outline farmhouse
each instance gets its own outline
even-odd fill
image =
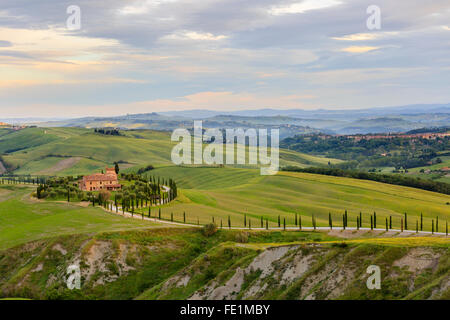
[[[109,190],[111,191],[120,189],[121,185],[118,182],[118,177],[116,173],[114,168],[106,168],[106,174],[101,173],[97,173],[92,175],[84,176],[80,183],[80,189],[84,191],[90,191]]]

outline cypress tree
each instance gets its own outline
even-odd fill
[[[268,224],[268,220],[266,217],[266,230],[268,230],[269,229]]]
[[[347,229],[346,228],[345,219],[345,214],[344,212],[343,219],[343,230]]]
[[[287,219],[283,218],[283,226],[284,232],[286,229],[286,220]]]
[[[446,220],[446,236],[448,236],[448,223]]]
[[[183,215],[183,222],[186,223],[186,214],[184,210]]]
[[[303,217],[299,216],[299,229],[302,230],[302,218]]]
[[[173,222],[173,212],[171,212],[171,222]]]
[[[392,229],[392,216],[390,216],[389,219],[389,229]]]
[[[264,224],[263,220],[263,216],[262,215],[260,219],[261,227],[262,228],[264,227],[263,223]]]
[[[405,211],[404,215],[405,219],[405,225],[404,223],[405,229],[406,230],[408,230],[407,218],[407,214]]]
[[[358,215],[357,217],[357,229],[358,231],[360,227],[359,223],[360,224]]]
[[[434,218],[432,221],[432,234],[434,234]]]
[[[295,213],[295,226],[299,225],[298,224],[297,213]]]
[[[223,229],[222,219],[219,221],[221,221],[220,224],[220,228]]]
[[[159,212],[158,215],[160,221],[161,219],[161,208],[159,208]]]
[[[401,218],[401,231],[402,233],[404,229],[403,228],[403,218]]]
[[[316,223],[315,216],[313,213],[312,218],[313,229],[316,230]]]
[[[370,222],[371,226],[371,230],[373,230],[373,217],[371,214],[370,218],[371,216]]]
[[[329,211],[329,226],[331,230],[333,229],[332,220],[331,214]]]
[[[248,226],[247,225],[247,221],[246,214],[244,214],[244,227]]]
[[[229,215],[228,217],[228,226],[230,230],[231,228],[231,219]]]
[[[416,220],[416,233],[418,233],[419,229],[419,223],[417,219]]]
[[[148,216],[150,219],[151,215],[151,206],[149,206],[148,211]]]
[[[386,216],[385,220],[386,218],[386,231],[388,231],[388,220]]]
[[[362,228],[362,213],[360,210],[359,223],[360,228]]]
[[[420,221],[420,231],[423,231],[423,215],[421,212]]]
[[[279,216],[278,214],[278,228],[282,227],[281,226],[280,214]]]
[[[251,219],[249,219],[249,229],[251,229]]]
[[[345,217],[344,222],[346,228],[348,225],[348,217],[347,210],[345,210]]]
[[[437,215],[436,220],[436,232],[439,232],[439,219]]]
[[[373,221],[374,229],[376,229],[377,225],[376,213],[374,210],[374,214]]]

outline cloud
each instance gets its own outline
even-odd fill
[[[327,8],[342,4],[342,2],[337,0],[305,0],[303,1],[281,6],[275,6],[269,10],[270,14],[278,16],[278,15],[293,14],[304,13],[311,10],[315,10]]]
[[[340,51],[351,53],[364,53],[375,50],[380,49],[380,47],[366,46],[352,46],[341,49]]]
[[[159,38],[163,41],[168,40],[184,40],[205,41],[218,41],[223,40],[228,38],[228,36],[224,35],[214,35],[211,33],[205,33],[193,31],[189,31],[186,30],[182,31],[177,31],[169,35]]]
[[[194,103],[229,108],[254,105],[302,105],[305,101],[286,98],[292,96],[315,96],[306,102],[322,107],[392,105],[402,99],[424,101],[427,97],[438,97],[450,102],[450,72],[448,68],[450,4],[447,0],[434,0],[432,4],[419,0],[399,1],[379,0],[377,4],[382,10],[382,29],[369,31],[366,26],[368,2],[354,0],[157,0],[110,0],[106,3],[96,0],[76,0],[82,11],[82,29],[73,33],[66,30],[66,7],[74,2],[70,0],[43,0],[39,1],[1,0],[0,7],[0,106],[3,113],[9,105],[15,108],[37,103],[43,106],[115,106],[124,108],[140,101],[146,101],[156,108],[155,101],[179,104],[181,108]],[[194,93],[228,93],[204,95],[210,100],[201,100]],[[397,91],[390,88],[402,88],[402,95]],[[83,112],[90,113],[85,107]]]

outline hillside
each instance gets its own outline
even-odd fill
[[[386,243],[380,238],[365,234],[358,240],[337,240],[332,236],[317,232],[249,232],[219,231],[213,236],[205,238],[199,230],[187,229],[159,229],[137,232],[105,233],[96,236],[80,235],[49,238],[0,251],[0,298],[14,297],[38,299],[293,299],[449,299],[449,263],[450,259],[448,247],[440,238],[398,238]],[[81,266],[81,290],[68,290],[65,283],[67,267],[75,262]],[[381,268],[382,290],[368,290],[366,286],[367,266],[375,264]]]
[[[218,224],[222,220],[225,225],[230,215],[233,226],[244,226],[244,213],[254,226],[260,226],[260,218],[268,219],[269,225],[273,227],[277,225],[278,216],[285,218],[287,226],[295,226],[295,214],[303,217],[303,226],[311,226],[311,217],[314,213],[318,225],[327,226],[330,213],[335,225],[342,225],[342,215],[346,209],[349,215],[349,226],[356,226],[356,216],[362,213],[364,227],[370,227],[370,215],[376,212],[379,227],[384,228],[385,218],[392,216],[394,226],[400,229],[400,219],[407,213],[410,221],[409,228],[413,229],[422,212],[424,219],[424,229],[431,231],[431,221],[437,217],[442,221],[450,219],[450,196],[418,189],[392,185],[370,181],[303,173],[281,172],[274,176],[260,176],[258,171],[249,169],[164,167],[147,172],[150,175],[176,179],[181,194],[174,202],[162,208],[163,216],[174,214],[175,219],[181,222],[184,211],[192,224],[199,219],[200,223],[209,223],[213,216]]]
[[[50,175],[73,175],[88,174],[102,169],[106,166],[110,166],[115,162],[119,162],[122,169],[133,167],[140,167],[150,164],[158,166],[171,164],[171,151],[175,143],[170,140],[171,133],[147,130],[139,130],[121,131],[121,136],[112,136],[95,133],[92,129],[74,128],[29,128],[17,131],[0,131],[0,153],[7,167],[16,168],[12,173],[17,174]],[[280,153],[280,159],[281,165],[296,165],[303,166],[328,164],[328,160],[337,164],[342,161],[306,155],[301,153],[282,149]]]

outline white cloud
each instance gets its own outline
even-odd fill
[[[337,0],[303,0],[305,1],[294,3],[289,5],[272,7],[269,11],[270,14],[278,16],[279,15],[292,14],[303,13],[312,10],[322,9],[342,4],[342,2]]]
[[[332,37],[333,40],[346,41],[367,41],[383,39],[391,37],[397,36],[401,33],[399,32],[376,32],[372,33],[359,33],[346,35],[339,37]]]
[[[228,36],[224,35],[215,35],[211,33],[205,33],[193,31],[184,30],[182,31],[178,31],[163,37],[159,39],[162,40],[184,40],[205,41],[218,41],[223,40],[228,38]]]

